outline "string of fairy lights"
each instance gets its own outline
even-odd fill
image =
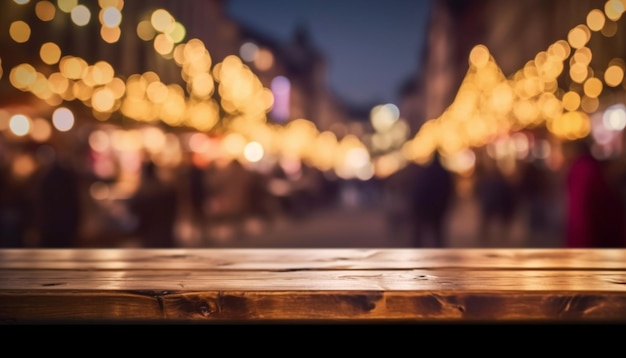
[[[617,23],[626,9],[626,0],[608,0],[603,10],[593,9],[586,15],[586,23],[577,25],[569,31],[567,40],[559,40],[550,45],[547,50],[540,52],[522,68],[509,77],[505,77],[487,47],[481,44],[474,47],[469,56],[469,69],[452,104],[437,118],[428,120],[416,135],[403,146],[405,157],[418,162],[425,162],[436,149],[449,158],[468,158],[468,148],[483,146],[504,137],[516,138],[508,135],[524,129],[545,126],[552,135],[563,140],[573,140],[588,136],[591,130],[590,115],[598,110],[602,93],[608,88],[617,88],[624,85],[624,60],[620,58],[610,59],[605,68],[591,68],[593,53],[587,45],[595,32],[611,38],[617,31]],[[559,88],[558,80],[566,68],[565,62],[569,60],[569,78],[572,85],[566,89]],[[626,123],[623,117],[605,121],[608,130],[621,131]]]
[[[163,82],[157,73],[150,71],[125,77],[117,76],[114,67],[104,60],[89,64],[84,58],[65,53],[56,42],[45,42],[39,48],[39,58],[3,71],[0,53],[0,81],[5,76],[15,89],[32,94],[55,110],[50,121],[16,113],[8,120],[8,127],[14,135],[23,136],[30,134],[35,140],[44,141],[53,129],[66,132],[73,127],[73,113],[62,103],[77,101],[90,108],[94,118],[104,123],[117,113],[138,123],[153,124],[163,122],[169,126],[189,128],[198,132],[191,150],[252,162],[287,159],[301,161],[324,171],[333,170],[340,177],[365,179],[388,176],[410,161],[426,163],[435,151],[439,151],[453,170],[462,171],[467,165],[467,154],[475,147],[480,147],[526,128],[545,126],[555,137],[570,140],[587,136],[591,132],[590,115],[599,109],[601,93],[608,87],[617,88],[624,85],[625,60],[619,58],[611,59],[604,68],[591,68],[592,50],[587,46],[595,32],[608,37],[615,33],[618,21],[626,9],[626,0],[608,0],[603,9],[593,9],[587,14],[586,22],[571,29],[567,38],[555,42],[510,77],[504,75],[486,46],[476,44],[469,56],[469,69],[452,103],[439,117],[426,121],[412,138],[408,138],[408,127],[394,104],[379,105],[371,110],[371,121],[376,133],[369,136],[367,143],[352,133],[339,139],[333,131],[319,131],[313,122],[301,117],[282,125],[268,121],[267,116],[274,103],[273,95],[239,56],[231,55],[216,64],[202,41],[194,38],[184,41],[186,34],[185,26],[179,22],[165,9],[155,9],[149,18],[137,22],[136,33],[141,40],[152,43],[154,51],[179,66],[183,85]],[[88,7],[78,4],[78,0],[58,0],[55,4],[50,1],[38,1],[33,8],[38,21],[51,22],[59,12],[70,17],[76,27],[86,26],[93,16]],[[98,0],[101,39],[108,44],[120,40],[124,0]],[[141,132],[118,134],[136,139],[111,141],[157,153],[168,138],[156,130],[146,129]],[[25,20],[14,20],[9,27],[9,36],[16,45],[28,43],[31,36],[31,27]],[[566,89],[559,88],[559,80],[567,66],[571,86]],[[210,137],[206,134],[219,128],[220,145],[209,145]],[[620,119],[607,122],[611,130],[622,130],[625,123]],[[380,154],[373,154],[371,143],[392,149]],[[48,76],[38,70],[42,64],[54,69]],[[31,0],[12,0],[17,5],[27,5]],[[103,136],[100,131],[94,135],[94,143]]]

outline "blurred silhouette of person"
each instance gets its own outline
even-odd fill
[[[417,177],[417,171],[423,168],[416,163],[411,162],[406,165],[385,178],[382,184],[382,204],[385,214],[386,229],[391,236],[395,240],[408,236],[414,235],[413,201],[410,192],[415,189],[414,183]]]
[[[0,154],[3,158],[0,159],[0,247],[11,248],[22,247],[27,246],[26,237],[30,230],[33,223],[32,219],[34,206],[32,191],[32,180],[19,176],[12,170],[10,162],[13,158],[9,151],[5,151]]]
[[[39,246],[47,248],[67,248],[79,246],[78,236],[81,218],[81,202],[79,188],[79,175],[73,165],[70,155],[60,150],[52,150],[48,152],[51,162],[43,170],[36,198],[37,221],[36,225],[40,240]]]
[[[412,211],[414,223],[413,243],[415,247],[422,247],[426,245],[429,239],[434,247],[446,247],[448,244],[444,224],[454,196],[454,183],[452,173],[442,166],[439,153],[435,152],[431,162],[417,171],[415,184],[413,189],[412,206]]]
[[[591,139],[587,137],[565,144],[566,155],[570,161],[566,176],[566,209],[565,246],[571,248],[605,248],[626,247],[626,232],[624,224],[624,206],[619,195],[619,187],[608,178],[604,164],[594,157],[591,152]]]
[[[508,239],[504,236],[510,233],[517,206],[517,196],[516,189],[512,182],[505,176],[497,166],[496,162],[490,158],[485,157],[482,161],[477,162],[476,171],[476,181],[475,192],[478,202],[480,214],[479,225],[479,242],[483,246],[491,245],[494,238],[502,240],[503,239]]]
[[[206,178],[208,172],[205,166],[190,161],[188,164],[187,178],[189,186],[189,189],[187,193],[189,196],[189,205],[191,216],[191,220],[193,224],[199,231],[201,241],[204,242],[208,235],[208,220],[207,205],[209,193],[209,190]]]
[[[554,194],[552,183],[548,169],[543,161],[535,159],[531,161],[524,163],[521,169],[520,193],[526,205],[527,220],[529,239],[535,243],[547,234],[552,227],[551,216],[551,204]]]
[[[162,180],[158,175],[155,163],[151,159],[142,163],[141,174],[141,181],[138,189],[133,196],[129,199],[128,206],[129,210],[137,217],[137,223],[136,232],[140,239],[143,247],[156,248],[171,248],[176,246],[175,234],[174,230],[177,216],[177,193],[174,186]]]

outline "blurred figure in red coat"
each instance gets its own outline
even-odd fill
[[[565,246],[571,248],[609,248],[626,247],[626,227],[623,220],[624,216],[624,207],[619,194],[619,187],[608,177],[604,163],[600,161],[592,155],[590,137],[566,143],[566,150],[570,150],[569,155],[571,159],[566,178],[566,209]]]

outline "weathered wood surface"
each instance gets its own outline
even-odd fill
[[[626,249],[597,249],[593,250],[581,249],[454,249],[333,249],[220,249],[213,249],[11,249],[0,249],[0,269],[123,269],[132,270],[136,269],[233,270],[285,270],[390,269],[394,270],[446,268],[507,269],[579,269],[626,270]]]
[[[448,321],[452,322],[575,321],[626,322],[626,249],[126,249],[0,249],[0,323],[54,322],[173,322],[216,323],[230,321],[260,322],[273,320],[302,322],[309,320],[365,322],[392,321],[415,322]]]

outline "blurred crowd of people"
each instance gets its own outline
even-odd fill
[[[478,157],[470,175],[462,176],[451,172],[442,165],[440,156],[436,155],[428,163],[421,165],[412,163],[386,180],[384,191],[387,198],[387,219],[390,235],[401,235],[403,230],[411,239],[414,247],[448,247],[453,211],[460,200],[469,200],[475,204],[475,237],[478,247],[507,247],[514,233],[515,225],[521,223],[524,229],[525,246],[534,247],[547,237],[556,238],[559,247],[579,248],[586,247],[626,247],[626,168],[621,157],[599,159],[592,154],[592,142],[590,138],[563,143],[563,165],[557,170],[551,169],[545,160],[538,158],[516,160],[514,170],[503,170],[495,159],[486,155]]]
[[[147,155],[143,155],[139,169],[136,174],[137,185],[128,196],[100,198],[94,191],[94,182],[112,192],[118,178],[105,179],[97,178],[91,170],[86,154],[47,144],[41,144],[17,148],[3,148],[0,164],[0,247],[117,247],[124,246],[147,247],[176,247],[190,245],[183,240],[192,240],[195,246],[209,246],[218,235],[217,228],[227,226],[233,229],[232,236],[243,236],[247,219],[254,218],[269,224],[280,216],[298,219],[335,202],[339,195],[337,181],[312,168],[303,165],[292,173],[286,173],[279,165],[264,172],[247,167],[237,160],[217,160],[209,164],[198,164],[188,158],[175,167],[160,166]]]
[[[228,227],[231,238],[244,237],[247,223],[252,217],[268,226],[281,217],[298,220],[317,210],[344,204],[359,205],[358,196],[374,202],[386,216],[390,235],[401,235],[401,230],[408,230],[412,247],[449,247],[449,220],[454,207],[462,197],[474,201],[476,209],[478,243],[486,247],[499,246],[512,234],[513,223],[521,217],[529,237],[560,235],[562,247],[626,247],[626,170],[620,158],[599,160],[592,155],[588,140],[565,143],[563,150],[565,160],[560,170],[551,170],[543,159],[518,160],[514,171],[505,172],[490,156],[478,156],[472,175],[464,177],[447,170],[438,154],[427,164],[412,163],[388,178],[371,180],[366,183],[356,180],[342,180],[300,163],[297,167],[276,165],[263,171],[253,169],[236,160],[218,160],[200,165],[188,157],[174,168],[160,167],[145,154],[137,171],[137,186],[128,196],[104,200],[93,194],[93,184],[97,181],[81,153],[47,145],[28,147],[15,151],[3,147],[0,166],[0,247],[117,247],[129,244],[142,247],[173,247],[194,245],[208,247],[221,235],[218,229]],[[24,161],[24,152],[31,155],[32,162]]]

